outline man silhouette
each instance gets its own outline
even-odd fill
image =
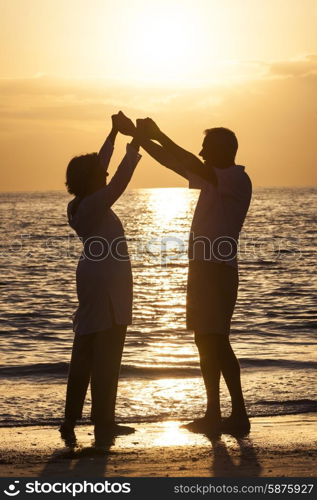
[[[147,118],[142,120],[137,120],[137,139],[143,148],[156,160],[189,180],[189,187],[201,190],[192,223],[189,242],[189,264],[186,313],[187,317],[187,328],[194,331],[196,344],[199,352],[201,369],[207,394],[207,407],[204,417],[193,421],[184,426],[190,430],[216,435],[222,432],[241,435],[249,432],[250,424],[245,406],[240,377],[240,366],[229,341],[230,324],[237,297],[238,281],[237,247],[239,235],[250,204],[252,189],[251,182],[243,167],[234,163],[238,145],[237,138],[231,130],[220,127],[206,130],[200,154],[204,162],[176,144],[162,132],[153,120]],[[231,397],[232,405],[231,415],[226,419],[221,419],[219,386],[221,373],[223,375]]]

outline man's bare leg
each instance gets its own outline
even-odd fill
[[[242,390],[240,372],[240,366],[230,343],[229,337],[221,337],[219,344],[219,353],[221,365],[221,371],[223,375],[231,397],[232,405],[232,412],[231,417],[235,418],[248,415],[246,413],[244,398]]]
[[[219,386],[220,382],[221,368],[219,355],[217,337],[219,336],[200,334],[195,331],[195,340],[199,353],[201,370],[205,386],[207,398],[207,406],[205,416],[183,426],[189,430],[197,432],[202,432],[217,435],[220,433],[221,421],[220,398],[220,390]]]
[[[247,433],[250,429],[250,424],[246,409],[242,390],[240,372],[240,366],[238,361],[231,346],[230,341],[228,336],[219,336],[219,347],[218,349],[221,367],[221,371],[229,391],[231,397],[232,407],[232,411],[230,417],[223,419],[223,423],[222,428],[223,432],[234,433],[240,433],[238,432]]]
[[[201,370],[205,386],[207,398],[207,406],[205,416],[204,418],[208,419],[212,423],[218,424],[221,418],[220,401],[220,386],[221,366],[218,351],[217,341],[214,341],[214,335],[202,335],[195,333],[195,340],[199,353]]]
[[[186,426],[187,429],[203,432],[207,429],[217,431],[221,427],[222,432],[237,433],[241,432],[245,433],[249,431],[250,425],[246,410],[242,391],[240,375],[240,367],[237,359],[232,349],[228,336],[214,334],[202,335],[195,333],[195,341],[199,351],[201,369],[207,396],[207,407],[205,415],[203,418],[195,420]],[[223,375],[231,397],[232,405],[232,412],[230,417],[221,421],[219,385],[221,372]]]

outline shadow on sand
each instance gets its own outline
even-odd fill
[[[131,456],[129,451],[128,463],[132,459],[133,465],[130,472],[135,472],[130,475],[143,476],[139,465],[144,462],[151,465],[154,476],[165,475],[166,467],[179,460],[179,463],[188,461],[188,451],[192,446],[197,447],[198,456],[203,458],[198,470],[204,471],[204,475],[212,477],[256,477],[261,475],[262,468],[257,457],[257,453],[249,436],[243,437],[233,437],[228,441],[222,437],[217,438],[205,435],[201,442],[193,441],[183,447],[181,454],[179,448],[175,443],[176,449],[172,446],[166,446],[167,453],[164,457],[166,461],[163,466],[161,458],[156,455],[160,452],[155,449],[155,440],[150,432],[145,434],[144,439],[137,438],[139,442],[145,441],[139,451],[140,455]],[[116,448],[112,452],[111,447],[116,443],[113,438],[103,450],[98,451],[93,447],[70,447],[54,451],[49,458],[41,472],[40,477],[53,476],[79,478],[116,476],[120,477],[124,471],[126,477],[127,471],[127,459],[123,460],[124,450]],[[150,441],[146,444],[146,438],[150,434]],[[175,468],[172,475],[177,476]],[[204,450],[202,457],[199,450]],[[190,475],[195,475],[193,468]]]
[[[207,436],[212,445],[213,456],[211,468],[213,477],[221,477],[225,476],[230,477],[244,476],[255,477],[260,476],[262,468],[257,458],[257,455],[252,442],[249,436],[240,438],[236,437],[236,440],[239,448],[238,457],[231,453],[226,444],[221,438],[215,439]]]
[[[101,477],[106,477],[108,456],[116,453],[109,450],[114,443],[112,440],[101,452],[92,446],[88,447],[77,447],[60,450],[55,451],[50,457],[42,471],[39,477],[55,476],[78,477],[83,478],[88,476]]]

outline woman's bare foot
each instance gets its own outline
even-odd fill
[[[123,435],[127,435],[131,434],[135,432],[135,428],[128,426],[116,424],[114,422],[107,425],[97,426],[95,425],[94,431],[95,439],[95,448],[104,448],[113,444],[113,439],[117,436]]]
[[[135,432],[135,428],[130,426],[124,425],[120,425],[116,423],[114,423],[112,428],[112,432],[113,432],[115,436],[123,435],[127,435],[131,434]]]
[[[66,446],[72,448],[76,446],[77,442],[76,436],[74,431],[75,423],[65,420],[61,425],[59,429],[59,431],[61,435],[61,437],[64,442]]]

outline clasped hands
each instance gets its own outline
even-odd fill
[[[129,118],[120,110],[119,113],[112,115],[112,123],[113,127],[116,131],[126,135],[134,137],[140,144],[145,139],[158,139],[161,132],[159,128],[155,122],[151,118],[139,119],[136,120],[136,127],[133,122],[130,118]]]

